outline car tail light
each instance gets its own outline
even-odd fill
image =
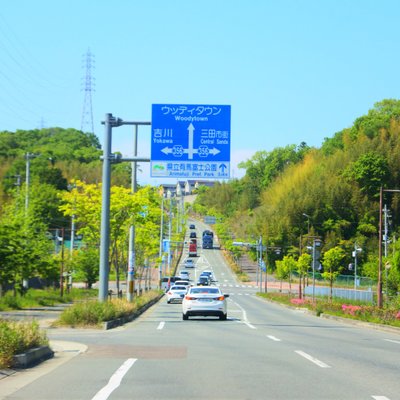
[[[188,295],[186,295],[185,298],[187,300],[196,300],[196,298]]]
[[[172,295],[172,292],[170,291],[166,294],[171,295]]]
[[[223,296],[218,297],[214,298],[214,300],[222,301],[226,298]]]

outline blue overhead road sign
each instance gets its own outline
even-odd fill
[[[230,121],[231,107],[226,105],[187,105],[153,104],[152,109],[151,158],[151,177],[223,179],[229,178],[230,172],[230,144],[231,140]]]

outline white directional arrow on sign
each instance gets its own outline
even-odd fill
[[[208,151],[213,155],[215,156],[216,155],[221,152],[219,151],[221,150],[219,150],[215,148],[211,149]]]
[[[165,154],[171,154],[173,152],[172,148],[166,147],[162,149],[161,152],[163,152]]]
[[[194,134],[195,128],[191,122],[188,127],[188,148],[186,149],[179,145],[175,145],[171,148],[167,146],[160,151],[167,155],[171,154],[175,157],[180,157],[184,154],[188,154],[188,159],[192,160],[194,154],[198,154],[201,158],[206,158],[210,154],[214,156],[220,153],[221,151],[214,147],[209,149],[207,145],[202,145],[197,149],[193,147],[194,139]]]

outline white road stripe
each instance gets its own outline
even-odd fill
[[[330,368],[330,366],[317,359],[302,351],[298,350],[297,349],[296,353],[310,361],[314,363],[322,368]]]
[[[243,307],[242,308],[239,304],[232,300],[233,303],[237,305],[236,306],[240,308],[242,312],[243,320],[242,322],[250,328],[252,329],[256,329],[256,327],[251,324],[248,320],[247,318],[247,314]]]
[[[268,338],[274,341],[281,341],[281,339],[277,338],[276,337],[271,335],[267,335]]]
[[[123,377],[137,360],[138,359],[129,358],[131,359],[126,360],[111,377],[107,385],[100,390],[91,400],[106,400],[110,396],[112,392],[120,386]]]
[[[393,343],[400,344],[400,341],[388,339],[383,339],[386,341]]]
[[[162,330],[164,328],[165,324],[165,322],[160,322],[157,328],[157,330]]]
[[[374,395],[370,397],[374,398],[372,399],[379,400],[391,400],[385,396]]]

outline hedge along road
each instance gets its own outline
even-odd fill
[[[4,398],[57,399],[167,399],[207,398],[226,399],[339,399],[398,399],[398,390],[400,335],[393,333],[381,332],[322,319],[297,310],[293,310],[263,301],[255,296],[256,288],[251,285],[238,283],[225,265],[219,250],[200,250],[196,270],[212,268],[216,277],[224,292],[228,294],[228,321],[199,317],[183,321],[180,304],[167,304],[164,298],[135,321],[119,328],[107,331],[76,329],[48,329],[50,340],[65,341],[87,345],[86,350]],[[3,393],[1,383],[13,377],[0,381],[0,392]]]

